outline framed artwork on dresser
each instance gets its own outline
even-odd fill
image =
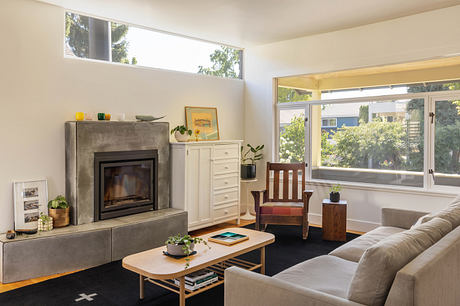
[[[219,132],[217,112],[217,108],[213,107],[193,107],[185,106],[185,113],[186,125],[188,129],[192,130],[192,136],[195,141],[200,141],[220,140]]]

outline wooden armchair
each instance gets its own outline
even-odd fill
[[[273,163],[267,162],[266,181],[266,189],[261,191],[250,191],[254,198],[256,217],[256,222],[255,226],[256,230],[260,230],[261,226],[265,226],[269,224],[290,225],[302,225],[302,235],[303,239],[307,239],[309,226],[308,219],[309,201],[313,193],[313,190],[305,190],[305,167],[304,163]],[[274,171],[273,180],[273,197],[270,199],[270,173]],[[301,198],[299,198],[298,186],[299,170],[302,174],[301,188],[302,194]],[[283,178],[282,195],[280,199],[280,174]],[[292,184],[289,184],[290,173],[292,173]],[[262,204],[260,200],[261,193],[263,196]],[[291,194],[289,191],[291,188]]]

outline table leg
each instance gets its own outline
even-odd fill
[[[141,300],[144,299],[144,277],[143,275],[139,275],[139,296]]]
[[[261,265],[260,272],[261,274],[265,274],[265,247],[262,247],[260,250],[260,261]]]
[[[180,277],[180,306],[185,306],[185,276],[181,276],[183,277]]]

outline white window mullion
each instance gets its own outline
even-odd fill
[[[424,189],[432,189],[434,182],[432,176],[429,172],[430,169],[434,169],[434,126],[431,122],[430,112],[434,112],[434,99],[428,95],[425,97],[424,110],[424,157]]]
[[[307,165],[306,168],[306,179],[307,181],[311,180],[312,174],[312,166],[311,168],[312,162],[312,153],[311,146],[312,142],[311,127],[312,122],[311,113],[311,105],[306,104],[308,105],[305,105],[305,119],[306,117],[305,126],[305,155],[304,159]]]

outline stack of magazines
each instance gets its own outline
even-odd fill
[[[215,272],[203,269],[187,275],[185,277],[185,288],[191,291],[193,291],[208,285],[217,281],[218,281],[218,276]],[[180,283],[179,279],[174,279],[175,284],[179,286],[181,284]]]

